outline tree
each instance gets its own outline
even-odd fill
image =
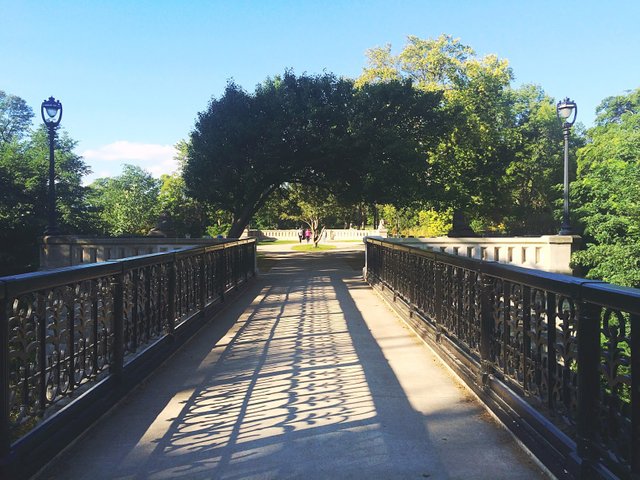
[[[288,206],[287,211],[283,216],[285,218],[306,224],[309,228],[311,232],[311,238],[316,248],[322,237],[325,228],[327,219],[333,215],[338,207],[338,202],[334,195],[326,189],[315,185],[310,186],[308,185],[292,184],[286,186]]]
[[[38,265],[38,240],[47,224],[49,147],[48,135],[44,125],[32,132],[30,128],[33,113],[22,99],[0,92],[0,275],[19,273],[36,269]],[[82,176],[89,171],[81,157],[74,153],[76,143],[64,131],[57,134],[55,146],[57,201],[60,229],[66,233],[84,230],[89,227],[88,214],[85,202],[86,189],[81,185]]]
[[[160,182],[138,166],[124,165],[122,174],[115,177],[97,179],[90,186],[89,202],[99,213],[101,234],[111,236],[136,235],[146,235],[155,224],[161,211],[161,207],[157,200],[160,190]]]
[[[205,232],[209,222],[209,217],[206,206],[187,195],[184,180],[178,173],[170,175],[162,175],[160,179],[161,184],[158,195],[159,210],[168,214],[172,222],[176,236],[181,237],[187,235],[191,237],[201,237]]]
[[[640,88],[627,94],[605,99],[598,108],[595,127],[587,131],[588,143],[578,151],[578,180],[572,184],[573,204],[577,205],[576,214],[583,225],[587,249],[574,253],[573,260],[576,265],[586,269],[587,278],[596,278],[625,286],[640,287]]]
[[[555,102],[539,86],[525,85],[511,92],[513,126],[509,130],[512,153],[509,163],[501,180],[500,190],[505,193],[504,223],[507,231],[517,234],[549,234],[557,231],[558,223],[554,215],[562,195],[561,185],[563,181],[563,164],[562,160],[563,144],[562,127],[557,117]],[[581,145],[583,140],[577,127],[571,137],[570,161],[571,177],[575,179],[575,150]]]
[[[562,132],[556,117],[553,102],[540,87],[526,86],[514,91],[510,85],[513,75],[507,61],[494,55],[478,57],[471,47],[444,33],[437,38],[424,40],[410,35],[400,54],[393,55],[389,45],[367,51],[368,63],[355,85],[388,83],[398,79],[410,79],[418,90],[440,93],[443,120],[437,146],[427,149],[425,174],[429,188],[422,188],[423,194],[412,208],[417,210],[434,208],[442,213],[451,207],[473,217],[474,223],[486,229],[522,233],[548,233],[553,223],[554,204],[559,195],[556,185],[562,181],[562,166],[557,157],[561,151]],[[573,135],[572,154],[580,143],[580,135]]]
[[[0,89],[0,144],[4,144],[9,143],[13,140],[22,140],[28,133],[34,115],[32,110],[22,98],[13,95],[7,94]]]
[[[390,176],[401,175],[403,167],[414,176],[416,161],[423,162],[417,154],[419,146],[413,133],[416,128],[438,125],[425,119],[425,112],[430,113],[438,103],[433,95],[416,93],[408,84],[395,84],[369,88],[356,95],[352,82],[326,74],[318,76],[296,76],[290,71],[282,76],[268,79],[250,95],[233,83],[229,83],[222,98],[212,100],[207,111],[201,113],[190,138],[184,177],[190,195],[233,214],[233,221],[228,236],[239,236],[244,227],[274,191],[286,182],[323,186],[337,194],[357,198],[380,192],[369,179],[384,172],[390,175],[385,185],[392,189],[399,181]],[[363,114],[366,94],[381,105],[374,116]],[[422,102],[412,115],[401,115],[403,106],[417,100]],[[386,126],[384,144],[376,138],[380,132],[372,127],[376,122]],[[408,120],[403,123],[390,121],[393,117]]]
[[[397,56],[389,58],[390,49],[370,51],[370,64],[358,82],[386,82],[385,77],[374,78],[381,71],[379,65],[384,65],[386,78],[394,77],[387,70],[395,65],[398,77],[411,79],[415,87],[423,91],[440,93],[445,116],[448,120],[447,128],[440,137],[438,145],[427,153],[427,160],[430,188],[422,199],[441,209],[456,208],[483,214],[493,214],[493,208],[501,203],[496,200],[497,186],[500,176],[509,160],[506,130],[510,126],[508,90],[512,75],[508,62],[491,55],[478,59],[472,49],[449,35],[442,35],[437,38],[424,40],[410,35],[406,46]]]

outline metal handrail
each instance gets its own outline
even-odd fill
[[[430,343],[483,399],[560,478],[636,478],[640,473],[640,386],[640,290],[615,286],[602,282],[424,250],[370,237],[366,242],[366,280],[389,296],[392,305],[402,313],[409,324]]]
[[[255,239],[242,239],[216,244],[0,278],[0,374],[2,402],[0,413],[0,478],[13,478],[31,473],[55,454],[142,378],[148,374],[211,316],[214,306],[255,274]]]

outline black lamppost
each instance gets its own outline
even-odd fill
[[[561,228],[559,235],[573,235],[573,230],[570,224],[569,215],[569,138],[570,130],[576,119],[577,115],[577,105],[567,97],[557,104],[557,115],[562,123],[564,140],[564,201],[563,218]]]
[[[60,123],[62,115],[62,106],[60,102],[51,97],[47,100],[43,101],[41,108],[41,114],[44,122],[48,129],[50,153],[49,160],[49,200],[48,225],[44,232],[44,236],[56,235],[60,234],[57,223],[55,182],[55,172],[54,149],[56,130]]]

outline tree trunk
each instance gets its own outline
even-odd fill
[[[374,204],[372,204],[373,220],[373,229],[377,229],[379,225],[379,216],[377,206]]]
[[[270,188],[261,193],[259,198],[253,202],[249,202],[241,207],[239,211],[233,213],[233,217],[232,224],[227,234],[227,238],[240,238],[245,228],[255,213],[264,205],[270,194],[274,191],[276,187],[270,187]]]
[[[323,235],[325,231],[325,226],[323,226],[319,234],[315,235],[314,236],[314,248],[317,248],[318,246],[319,241],[321,240]]]

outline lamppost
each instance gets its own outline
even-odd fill
[[[569,138],[570,130],[576,119],[577,115],[577,105],[567,97],[557,104],[557,115],[562,123],[564,140],[564,199],[563,218],[561,228],[559,235],[573,235],[573,230],[570,224],[569,215]]]
[[[49,191],[48,193],[49,199],[48,225],[44,232],[44,236],[57,235],[60,233],[57,225],[56,202],[54,149],[56,130],[60,123],[62,115],[62,107],[61,102],[51,97],[47,100],[43,101],[41,108],[41,114],[44,122],[48,129],[50,153],[49,158]]]

